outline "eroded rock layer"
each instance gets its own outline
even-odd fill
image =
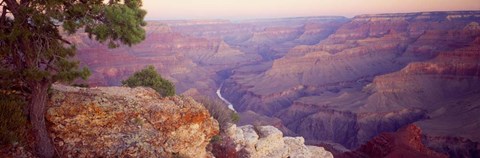
[[[270,120],[280,119],[288,131],[305,137],[307,143],[318,144],[340,144],[347,148],[354,149],[384,131],[395,131],[404,125],[417,122],[424,131],[427,145],[450,155],[471,156],[479,150],[475,143],[479,135],[471,132],[480,130],[476,120],[480,119],[475,108],[478,103],[479,86],[480,60],[479,56],[480,38],[479,26],[480,12],[432,12],[427,13],[366,15],[356,17],[342,26],[334,33],[317,44],[308,46],[298,46],[291,49],[284,57],[274,60],[270,67],[257,71],[246,68],[234,73],[224,84],[223,96],[235,105],[238,111],[252,111],[265,116]],[[438,145],[455,138],[459,140],[457,145]],[[459,114],[462,110],[467,111],[464,118]]]
[[[355,151],[345,153],[337,156],[337,157],[342,158],[346,158],[350,157],[355,158],[365,157],[366,158],[371,157],[380,158],[378,157],[391,158],[403,157],[416,158],[447,158],[447,155],[439,153],[427,148],[422,144],[421,137],[421,129],[414,125],[409,125],[402,128],[395,132],[383,133],[375,137],[370,141],[363,145]]]
[[[115,49],[109,49],[105,46],[90,40],[86,34],[80,34],[66,37],[77,45],[78,51],[77,57],[83,65],[89,67],[93,73],[88,82],[91,86],[104,86],[119,85],[121,80],[125,79],[130,75],[148,65],[154,65],[162,75],[176,84],[177,92],[192,95],[200,94],[215,97],[215,91],[223,80],[228,76],[231,70],[241,66],[261,64],[260,61],[268,61],[282,56],[291,48],[300,44],[315,44],[329,35],[348,19],[341,17],[314,17],[310,18],[275,19],[231,22],[223,20],[162,21],[149,21],[146,27],[147,34],[145,40],[141,43],[132,47],[122,47]]]

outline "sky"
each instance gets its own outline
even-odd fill
[[[464,10],[480,10],[480,0],[143,0],[143,7],[148,13],[146,19],[153,20],[202,19],[247,19],[266,18],[289,17],[314,16],[325,16],[336,15],[350,17],[362,14],[389,13],[417,12],[424,11],[441,11]]]

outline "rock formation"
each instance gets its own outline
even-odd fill
[[[255,126],[249,125],[238,127],[235,125],[231,125],[227,130],[227,134],[233,141],[236,146],[236,151],[240,153],[239,156],[241,157],[264,158],[276,157],[277,158],[333,158],[332,154],[321,147],[311,146],[305,146],[303,137],[283,137],[283,133],[275,127],[271,126]]]
[[[399,157],[420,158],[447,158],[447,155],[438,153],[429,149],[422,144],[421,139],[421,129],[414,125],[408,125],[398,130],[397,132],[383,133],[375,137],[370,141],[363,145],[355,151],[345,153],[335,157],[342,158],[346,158],[350,157],[355,158],[363,157],[368,158],[368,157],[377,158],[395,158]]]
[[[127,157],[173,157],[177,156],[194,157],[206,157],[210,155],[205,149],[211,138],[219,132],[217,121],[212,118],[204,107],[190,98],[178,97],[161,98],[153,89],[145,88],[108,87],[94,88],[80,88],[58,85],[54,85],[47,114],[48,128],[51,132],[50,136],[54,141],[57,153],[61,157],[108,157],[112,156]]]

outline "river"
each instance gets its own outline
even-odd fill
[[[216,93],[219,98],[228,105],[228,108],[234,111],[235,111],[234,106],[233,108],[233,104],[232,104],[222,96],[221,91],[221,90],[223,86],[223,82],[217,90]]]

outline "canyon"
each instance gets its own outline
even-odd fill
[[[240,125],[253,124],[274,126],[288,136],[303,136],[306,144],[324,146],[336,154],[354,150],[385,132],[394,132],[407,125],[413,124],[422,131],[421,141],[429,148],[452,157],[474,157],[480,154],[480,107],[480,11],[460,11],[456,12],[435,12],[359,15],[352,18],[338,17],[313,17],[247,20],[199,20],[149,21],[146,27],[147,36],[144,42],[135,46],[113,49],[89,39],[85,33],[66,37],[77,45],[78,51],[76,58],[93,72],[88,81],[79,81],[93,86],[118,86],[123,79],[148,65],[154,65],[162,76],[175,83],[178,94],[196,97],[202,95],[214,98],[218,90],[225,100],[231,103],[233,107],[241,116]]]

